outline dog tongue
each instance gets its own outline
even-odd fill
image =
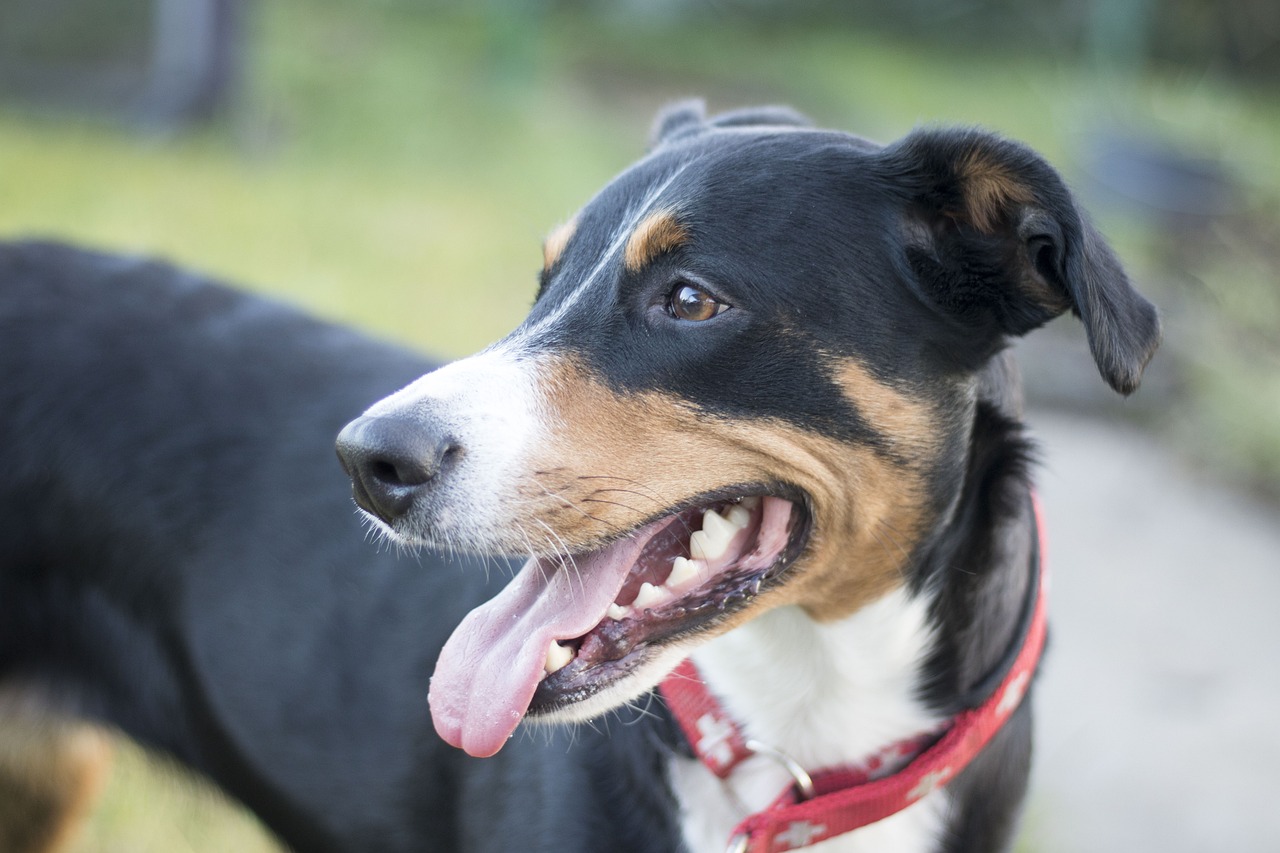
[[[631,536],[593,553],[577,556],[567,566],[554,558],[531,558],[499,595],[469,613],[443,646],[430,685],[428,698],[435,729],[445,741],[475,757],[488,757],[499,751],[522,719],[542,675],[548,647],[553,640],[574,638],[586,633],[603,619],[648,540],[668,519],[641,528]]]

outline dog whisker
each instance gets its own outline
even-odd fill
[[[563,539],[548,525],[539,519],[535,519],[536,523],[543,527],[558,545],[557,556],[560,561],[563,570],[571,566],[578,581],[579,588],[584,596],[586,595],[585,583],[571,551]]]
[[[537,485],[550,497],[561,502],[566,508],[570,508],[580,513],[585,517],[591,520],[605,525],[607,522],[585,511],[570,499],[559,493],[552,490],[545,485],[535,479],[533,482]]]
[[[597,503],[620,507],[632,513],[638,513],[639,511],[629,505],[624,503],[597,498],[582,498],[583,502]]]
[[[630,478],[611,475],[579,475],[577,479],[584,480],[590,480],[603,479],[616,480],[631,485],[648,492],[648,495],[641,494],[642,497],[646,497],[661,506],[665,506],[666,504],[662,497],[647,487],[644,483]]]

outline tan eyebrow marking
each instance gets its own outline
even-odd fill
[[[548,270],[557,262],[576,230],[578,218],[574,217],[568,221],[554,228],[543,241],[544,269]]]
[[[660,255],[678,247],[687,241],[689,237],[688,231],[677,219],[674,212],[668,209],[662,209],[649,214],[637,225],[626,244],[624,252],[624,265],[629,272],[638,272]]]

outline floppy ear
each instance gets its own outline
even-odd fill
[[[786,106],[768,106],[747,108],[724,112],[707,119],[704,101],[695,99],[672,103],[660,110],[652,125],[648,146],[649,152],[675,140],[687,137],[711,128],[782,126],[808,126],[812,123],[806,117]]]
[[[1115,255],[1078,207],[1058,173],[1027,147],[990,134],[971,130],[926,130],[913,133],[881,153],[889,180],[906,191],[907,257],[912,273],[927,298],[971,332],[997,346],[1008,335],[1023,335],[1070,308],[1085,325],[1091,351],[1102,377],[1117,391],[1127,395],[1138,388],[1142,372],[1160,342],[1160,323],[1154,306],[1133,289]]]

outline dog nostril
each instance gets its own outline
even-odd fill
[[[373,477],[384,482],[395,485],[403,484],[403,479],[395,466],[391,463],[380,460],[373,460],[368,467]]]
[[[376,480],[391,486],[411,486],[420,485],[430,480],[432,475],[428,472],[420,470],[415,471],[411,461],[407,464],[403,462],[397,463],[374,458],[368,465],[368,472]]]
[[[338,455],[353,484],[353,495],[358,505],[389,523],[407,514],[417,500],[444,471],[454,466],[463,453],[461,445],[452,436],[442,435],[432,430],[430,425],[412,419],[391,417],[361,417],[344,428],[337,440]]]
[[[457,464],[464,454],[462,446],[453,441],[452,438],[446,440],[445,445],[440,460],[439,468],[440,472],[444,472]]]
[[[400,449],[401,453],[387,452],[366,462],[368,473],[377,480],[394,487],[415,487],[427,484],[452,465],[461,452],[461,448],[449,437],[433,443],[425,442],[412,443]]]

